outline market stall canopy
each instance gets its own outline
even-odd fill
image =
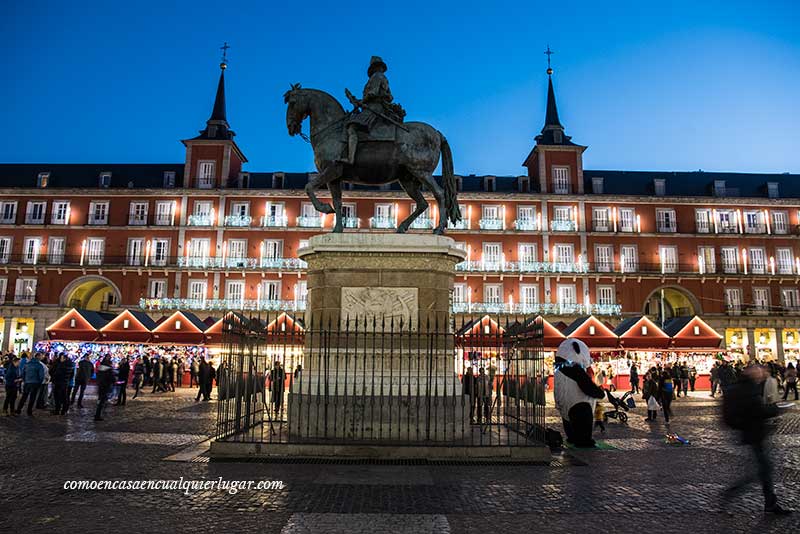
[[[215,321],[204,331],[206,343],[213,344],[222,344],[224,327],[227,321],[233,321],[241,323],[245,323],[247,320],[245,316],[237,312],[229,311],[223,317]]]
[[[718,348],[722,337],[698,316],[688,316],[686,317],[676,317],[665,323],[664,332],[672,337],[672,346],[678,348]]]
[[[469,346],[473,347],[482,346],[495,346],[502,342],[501,338],[505,334],[506,329],[488,315],[484,315],[483,317],[471,320],[465,323],[456,333],[457,343],[463,346]]]
[[[285,312],[284,312],[268,323],[266,327],[267,332],[271,334],[280,334],[284,333],[291,334],[299,334],[304,332],[305,330],[303,323],[291,315]]]
[[[564,334],[555,326],[539,315],[528,319],[521,323],[515,323],[519,325],[515,328],[513,333],[518,334],[525,333],[529,333],[533,334],[536,328],[536,324],[541,323],[543,338],[542,346],[547,349],[557,348],[565,338]]]
[[[616,348],[618,343],[618,338],[615,333],[602,322],[592,315],[584,317],[581,317],[572,322],[563,332],[564,337],[578,338],[591,348]]]
[[[671,338],[646,316],[627,318],[619,324],[613,332],[619,337],[619,344],[626,349],[646,348],[651,349],[666,348],[670,345]]]
[[[174,313],[165,319],[152,330],[152,338],[153,342],[162,343],[168,342],[190,344],[199,344],[205,341],[206,324],[193,313],[178,310]]]
[[[113,314],[98,312],[76,308],[72,308],[52,324],[46,329],[49,338],[54,340],[67,341],[94,341],[100,336],[99,329],[106,325],[114,316]]]
[[[155,328],[156,324],[145,312],[129,310],[124,310],[100,329],[100,336],[99,340],[105,342],[146,342],[150,340],[152,330]]]

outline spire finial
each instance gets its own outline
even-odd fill
[[[227,51],[230,47],[227,42],[224,42],[223,46],[219,48],[223,51],[220,66],[221,70],[225,70],[227,66]]]
[[[547,71],[548,76],[552,76],[553,70],[551,67],[551,55],[555,53],[555,52],[550,49],[549,44],[548,44],[545,52],[543,53],[548,56],[547,57],[547,63],[548,67],[546,73]]]

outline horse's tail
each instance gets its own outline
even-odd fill
[[[454,172],[452,153],[448,143],[444,135],[439,132],[442,161],[442,174],[445,197],[446,216],[449,221],[455,224],[462,218],[457,200],[457,187]]]

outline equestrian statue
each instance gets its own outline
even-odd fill
[[[428,209],[428,203],[422,193],[423,189],[430,191],[438,203],[438,220],[433,233],[444,234],[448,221],[455,223],[461,220],[451,151],[446,138],[432,126],[419,122],[404,122],[405,112],[401,106],[394,102],[385,73],[388,68],[381,58],[373,55],[367,73],[369,77],[360,100],[346,89],[346,95],[354,108],[348,113],[335,98],[323,91],[301,88],[300,84],[295,84],[283,95],[287,107],[287,128],[290,136],[298,135],[308,140],[302,132],[302,123],[308,117],[310,121],[310,140],[318,173],[306,186],[305,190],[316,210],[326,214],[335,213],[334,232],[343,232],[342,205],[342,183],[377,185],[399,182],[402,188],[416,203],[414,211],[398,225],[397,233],[405,233],[415,219]],[[333,206],[322,202],[316,197],[316,190],[326,186],[330,192]],[[442,160],[442,187],[432,178],[439,161],[440,153]]]

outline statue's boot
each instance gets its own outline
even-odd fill
[[[358,135],[356,130],[351,127],[348,131],[348,150],[346,158],[342,158],[338,161],[345,164],[352,165],[354,164],[358,141]]]

